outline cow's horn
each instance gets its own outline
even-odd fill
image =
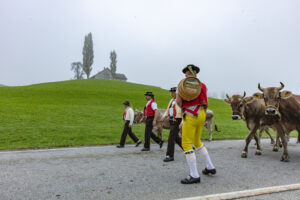
[[[246,92],[244,90],[244,94],[242,98],[242,99],[246,96]]]
[[[284,88],[284,84],[281,82],[280,81],[281,87],[280,85],[279,90],[282,90]]]
[[[226,96],[228,99],[229,100],[231,100],[229,96],[228,95],[227,93]]]
[[[263,92],[264,92],[264,87],[263,89],[260,85],[260,83],[258,83],[258,89]]]

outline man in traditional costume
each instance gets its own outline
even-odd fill
[[[141,144],[141,142],[135,135],[132,131],[132,127],[134,119],[134,112],[132,108],[130,106],[130,102],[128,101],[123,102],[123,103],[125,110],[124,115],[123,113],[124,127],[123,132],[121,136],[120,143],[121,144],[116,147],[119,148],[123,148],[125,144],[127,133],[131,138],[136,144],[136,148],[137,147]]]
[[[187,162],[190,169],[190,174],[186,178],[181,180],[181,184],[185,184],[200,183],[200,178],[197,167],[195,151],[198,152],[204,157],[206,168],[201,172],[206,175],[212,174],[216,174],[216,170],[211,160],[207,150],[205,146],[201,142],[202,129],[205,122],[206,115],[206,111],[208,104],[206,90],[206,85],[198,80],[200,84],[201,90],[200,94],[194,99],[188,101],[182,98],[181,94],[177,93],[176,100],[178,105],[182,108],[183,114],[183,123],[179,126],[182,127],[182,146],[185,153]],[[196,78],[196,76],[200,70],[197,66],[193,65],[188,65],[181,70],[187,78],[192,77]],[[195,150],[193,148],[194,145]]]
[[[141,123],[146,116],[146,120],[145,135],[144,148],[140,151],[150,151],[150,136],[158,145],[159,143],[159,145],[161,149],[163,145],[163,141],[152,132],[153,126],[157,125],[156,124],[157,117],[158,115],[157,104],[154,100],[154,94],[151,92],[146,92],[145,95],[147,102],[144,108],[144,115],[140,121]]]
[[[179,135],[179,126],[182,120],[181,108],[180,108],[176,102],[176,87],[172,87],[170,90],[172,98],[169,103],[166,111],[162,117],[161,121],[164,121],[167,116],[169,119],[170,127],[170,131],[168,139],[168,143],[166,155],[165,159],[162,161],[167,162],[174,161],[174,157],[175,141],[182,149],[181,142],[181,138]]]

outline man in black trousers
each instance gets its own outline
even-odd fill
[[[174,157],[175,141],[182,149],[181,142],[181,138],[179,135],[179,126],[182,120],[181,108],[177,105],[176,100],[176,87],[174,87],[169,90],[171,93],[172,98],[169,103],[167,109],[162,118],[161,121],[164,121],[166,117],[169,117],[170,128],[170,132],[168,140],[168,145],[167,150],[166,157],[163,161],[165,162],[174,161]]]
[[[125,144],[127,133],[131,138],[136,144],[136,148],[137,147],[141,144],[141,142],[135,135],[132,131],[132,126],[134,119],[134,112],[132,108],[130,107],[130,103],[129,101],[125,101],[124,103],[123,101],[124,108],[125,106],[125,111],[123,115],[124,125],[124,127],[123,132],[121,136],[120,145],[117,146],[117,148],[123,148]]]
[[[150,151],[150,136],[158,145],[159,143],[159,145],[161,149],[163,145],[163,141],[152,132],[153,126],[157,125],[156,124],[157,116],[158,115],[157,104],[154,100],[154,94],[151,92],[146,92],[145,95],[147,102],[144,108],[144,115],[140,121],[141,123],[146,116],[146,120],[145,135],[144,148],[140,151]]]

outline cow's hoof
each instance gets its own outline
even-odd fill
[[[245,152],[243,151],[241,155],[242,158],[247,158],[247,152]]]
[[[273,151],[276,152],[278,152],[278,147],[273,147]]]
[[[287,155],[283,155],[281,158],[281,161],[284,162],[289,162],[289,159]]]
[[[279,147],[282,148],[282,144],[279,144]]]
[[[260,150],[256,150],[255,156],[256,155],[262,155],[262,151]]]

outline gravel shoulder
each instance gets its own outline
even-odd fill
[[[162,161],[165,156],[167,143],[160,150],[157,144],[151,144],[151,152],[140,152],[141,147],[136,148],[132,145],[128,145],[123,149],[118,149],[114,146],[67,148],[17,151],[0,151],[0,199],[99,199],[103,200],[110,199],[156,199],[172,199],[251,189],[279,185],[291,184],[300,182],[300,144],[296,144],[296,140],[292,138],[288,147],[290,155],[290,162],[280,162],[282,149],[278,152],[273,152],[269,139],[262,139],[262,147],[263,151],[261,156],[256,156],[254,142],[249,145],[248,159],[241,158],[241,152],[245,144],[244,140],[231,140],[204,142],[217,169],[217,174],[213,176],[201,176],[201,183],[192,185],[181,185],[180,180],[189,174],[189,170],[183,153],[176,145],[175,161],[168,163]],[[243,199],[295,199],[300,196],[300,191],[294,191],[254,197]],[[200,172],[205,167],[201,156],[197,153],[198,168]]]

